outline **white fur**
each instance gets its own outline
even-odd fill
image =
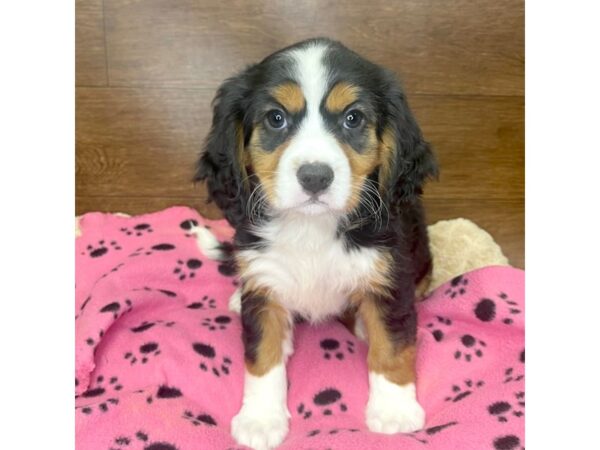
[[[422,429],[425,423],[425,412],[416,399],[416,391],[414,383],[401,386],[389,381],[381,374],[369,372],[369,379],[370,387],[369,398],[366,410],[366,420],[368,428],[374,432],[389,434],[401,432],[407,433]]]
[[[273,448],[279,445],[287,434],[290,414],[287,408],[287,381],[285,363],[293,351],[291,330],[282,344],[283,354],[283,361],[274,367],[264,375],[259,377],[253,375],[246,371],[245,375],[243,405],[240,411],[233,419],[231,425],[231,431],[233,436],[239,444],[248,446],[256,450],[264,450]]]
[[[312,322],[317,322],[342,312],[347,305],[348,295],[357,289],[360,283],[375,270],[375,264],[379,257],[377,249],[345,250],[343,241],[336,238],[338,218],[329,214],[309,216],[299,212],[283,214],[253,231],[267,241],[268,245],[261,250],[245,250],[239,253],[247,263],[247,271],[241,276],[252,278],[253,282],[271,289],[275,297],[288,311],[298,313]]]
[[[294,76],[301,88],[306,101],[306,116],[302,121],[299,129],[280,159],[277,170],[274,207],[278,209],[300,208],[303,212],[311,215],[325,212],[329,210],[338,211],[343,210],[351,193],[351,170],[347,157],[336,139],[326,128],[319,108],[328,88],[328,73],[323,61],[328,46],[320,43],[291,51],[289,55],[295,63],[295,71]],[[306,203],[311,199],[299,184],[296,174],[302,164],[315,162],[328,164],[335,174],[331,186],[317,198],[321,203]]]
[[[195,226],[190,229],[190,233],[196,236],[196,242],[202,253],[207,257],[213,260],[223,260],[223,254],[220,248],[220,243],[213,233],[208,229],[203,226]]]
[[[238,287],[231,296],[229,300],[228,305],[229,310],[238,314],[241,314],[241,298],[242,294],[241,291],[241,287]]]
[[[353,329],[354,334],[357,338],[366,342],[368,342],[368,336],[365,324],[361,316],[357,314],[355,320],[354,327],[354,331]]]

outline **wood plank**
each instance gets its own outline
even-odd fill
[[[186,206],[191,207],[197,210],[205,217],[212,219],[218,219],[223,217],[219,209],[212,203],[207,203],[206,198],[203,192],[198,192],[198,195],[194,197],[139,197],[132,196],[128,197],[118,196],[97,197],[79,196],[76,197],[76,215],[97,211],[101,212],[114,213],[119,212],[134,215],[146,214],[158,211],[174,206]]]
[[[111,84],[117,86],[139,86],[143,85],[216,88],[219,83],[248,64],[257,62],[272,52],[303,39],[323,35],[340,40],[369,59],[388,67],[401,75],[412,93],[519,95],[524,94],[524,0],[483,0],[476,2],[468,0],[408,0],[404,1],[374,0],[363,2],[352,0],[309,0],[303,1],[273,0],[209,0],[201,2],[193,0],[106,0],[105,5],[110,76]]]
[[[195,160],[200,150],[211,119],[209,104],[213,95],[212,90],[196,89],[144,89],[78,88],[76,96],[76,195],[87,197],[100,196],[192,197],[198,194],[191,181]],[[518,97],[480,97],[424,96],[411,96],[413,107],[427,138],[434,146],[441,165],[440,181],[429,184],[426,191],[430,198],[522,198],[524,191],[523,99]]]
[[[106,86],[108,82],[106,66],[106,57],[104,27],[103,4],[102,0],[76,0],[76,85],[99,86]]]
[[[461,217],[469,219],[490,233],[501,247],[513,266],[525,268],[524,251],[524,199],[505,200],[497,199],[486,200],[464,199],[440,200],[436,199],[425,199],[426,212],[428,223],[432,224],[440,220],[451,219]],[[162,210],[170,206],[183,205],[197,209],[203,216],[214,219],[221,218],[220,214],[213,204],[207,205],[200,196],[195,197],[76,197],[76,214],[81,214],[92,211],[113,212],[122,212],[134,215]]]

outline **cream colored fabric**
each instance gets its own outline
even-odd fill
[[[510,265],[508,260],[490,234],[468,219],[459,218],[450,220],[442,220],[428,227],[430,245],[433,261],[433,270],[430,284],[427,293],[428,293],[458,275],[479,268],[490,265]]]

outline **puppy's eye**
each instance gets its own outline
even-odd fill
[[[360,111],[356,110],[352,110],[345,113],[344,123],[344,127],[349,129],[353,129],[359,127],[363,123],[364,117]]]
[[[270,127],[274,129],[281,129],[285,127],[287,123],[285,115],[282,111],[278,110],[272,110],[267,113],[267,121]]]

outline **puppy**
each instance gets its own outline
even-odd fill
[[[370,390],[365,419],[369,430],[382,433],[412,432],[423,427],[426,416],[415,395],[415,344],[416,336],[415,289],[430,273],[431,261],[420,195],[426,178],[438,175],[435,159],[409,108],[403,91],[392,73],[368,61],[336,41],[320,38],[301,42],[273,54],[222,84],[214,100],[212,127],[197,166],[196,180],[206,180],[210,198],[215,201],[235,230],[234,255],[241,282],[241,315],[246,368],[243,405],[231,423],[233,437],[240,443],[260,450],[278,446],[288,432],[286,361],[292,352],[293,321],[299,317],[313,323],[341,316],[358,316],[369,341],[368,363]]]

